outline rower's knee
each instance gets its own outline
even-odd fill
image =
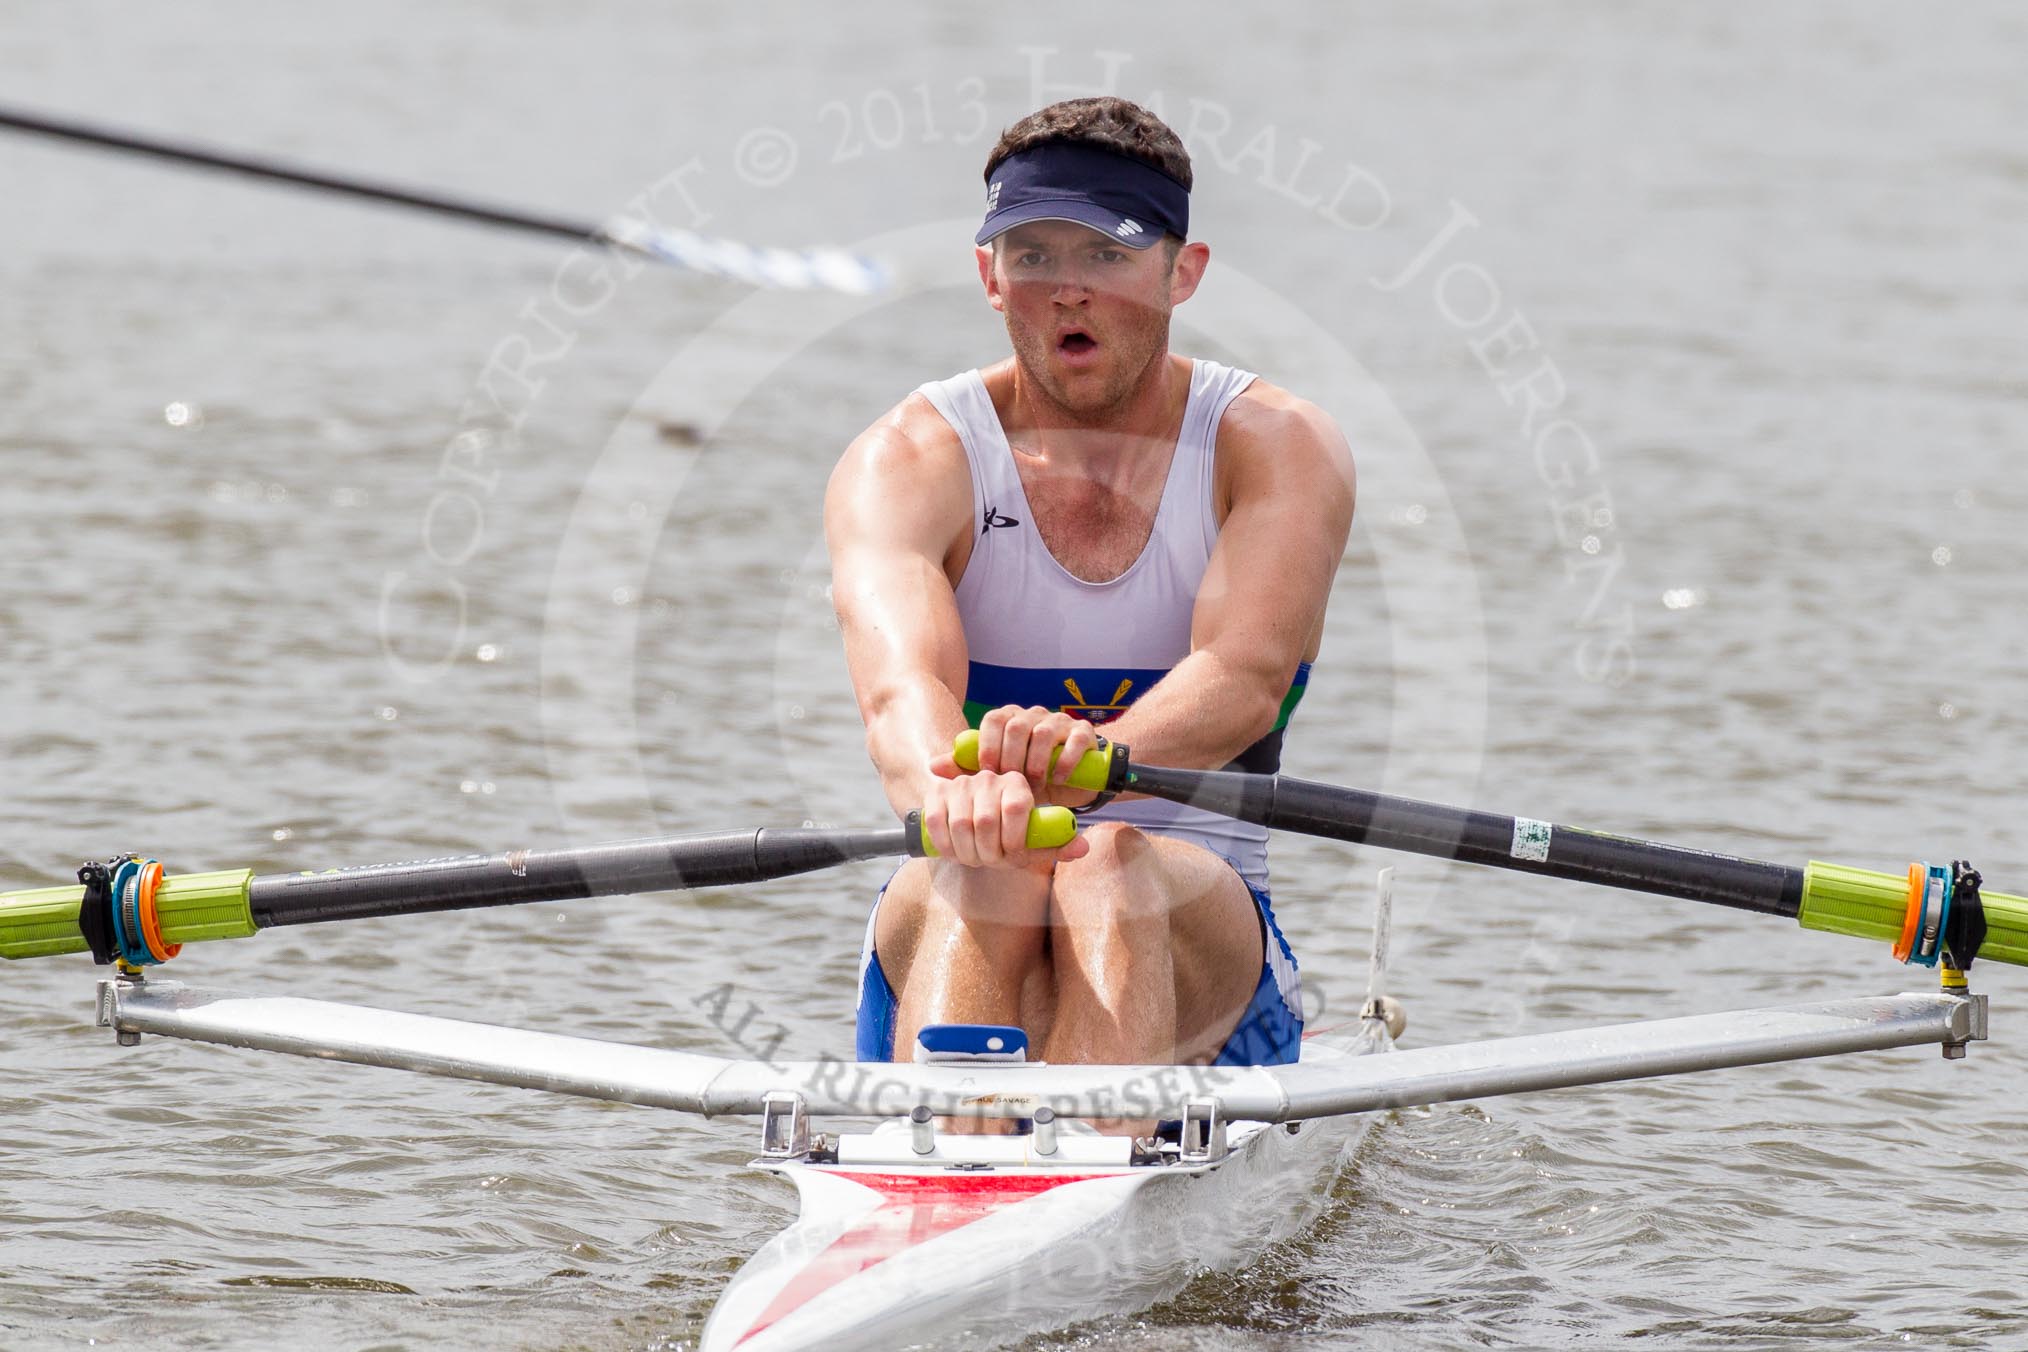
[[[1109,822],[1096,825],[1083,833],[1091,846],[1082,858],[1058,866],[1051,901],[1050,924],[1112,932],[1166,926],[1168,913],[1163,884],[1153,858],[1155,847],[1152,839],[1133,825]]]
[[[1134,825],[1116,822],[1102,822],[1085,829],[1081,833],[1089,848],[1083,857],[1059,865],[1056,874],[1059,892],[1066,881],[1074,887],[1091,882],[1126,875],[1144,866],[1151,856],[1154,847],[1151,838]]]

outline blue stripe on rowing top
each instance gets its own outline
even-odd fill
[[[986,711],[1007,705],[1059,709],[1098,725],[1117,717],[1138,697],[1168,673],[1166,669],[1087,667],[1075,668],[1031,668],[1003,666],[975,661],[970,662],[965,706],[968,719],[975,727]]]
[[[1145,692],[1169,672],[1165,669],[1117,668],[1021,668],[971,661],[964,709],[969,724],[977,728],[987,711],[1007,705],[1059,709],[1099,726],[1118,717]],[[1273,728],[1224,768],[1270,775],[1278,770],[1287,721],[1305,692],[1312,664],[1300,663]]]
[[[965,703],[968,720],[975,727],[986,711],[1007,705],[1053,707],[1100,724],[1116,717],[1168,673],[1168,669],[1091,667],[1075,668],[1025,668],[970,661]],[[1275,725],[1282,726],[1306,689],[1312,664],[1300,663]]]

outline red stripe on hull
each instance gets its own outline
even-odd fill
[[[997,1173],[881,1174],[852,1172],[840,1174],[880,1195],[881,1204],[840,1236],[788,1282],[739,1341],[751,1338],[821,1293],[899,1253],[1057,1187],[1115,1174],[1001,1174]]]

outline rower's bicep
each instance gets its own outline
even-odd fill
[[[941,681],[961,697],[968,665],[962,627],[946,564],[958,521],[967,519],[970,498],[953,496],[928,457],[908,443],[871,433],[854,443],[834,473],[826,495],[825,530],[833,569],[832,600],[844,637],[848,663],[863,709],[876,702],[885,688],[924,676]]]
[[[1261,668],[1264,679],[1292,679],[1296,664],[1315,655],[1331,587],[1348,539],[1357,491],[1350,450],[1333,422],[1307,404],[1256,426],[1235,479],[1231,505],[1221,529],[1193,612],[1192,648],[1217,647]]]

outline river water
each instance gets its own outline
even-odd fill
[[[1188,129],[1214,276],[1178,317],[1177,346],[1247,364],[1338,413],[1361,461],[1360,518],[1286,763],[1295,773],[1785,861],[1972,857],[2002,889],[2028,871],[2020,766],[2028,277],[2028,16],[2007,5],[1332,7],[1249,16],[1198,4],[1112,14],[742,6],[353,5],[340,17],[210,1],[167,7],[14,5],[0,39],[5,99],[595,217],[648,192],[663,220],[762,243],[861,242],[902,264],[906,286],[876,302],[774,295],[415,216],[0,137],[0,887],[60,881],[80,858],[141,848],[173,868],[293,869],[754,823],[876,823],[882,814],[829,617],[817,506],[842,443],[916,383],[994,358],[1005,341],[966,277],[981,158],[996,129],[1046,99],[1112,87]],[[92,966],[70,957],[0,971],[0,1347],[686,1348],[733,1268],[791,1215],[786,1189],[747,1168],[751,1126],[162,1042],[124,1051],[91,1025]],[[1047,1348],[2007,1346],[2028,1341],[2018,976],[1987,969],[1996,1039],[1956,1065],[1923,1050],[1400,1113],[1376,1122],[1315,1231],[1150,1313],[1036,1341]],[[845,1052],[870,865],[766,888],[288,930],[186,952],[177,976],[735,1055],[777,1036],[802,1053]],[[1394,980],[1420,1044],[1923,985],[1870,947],[1751,916],[1288,839],[1275,848],[1278,910],[1326,1007],[1359,998],[1373,869],[1400,865]]]

